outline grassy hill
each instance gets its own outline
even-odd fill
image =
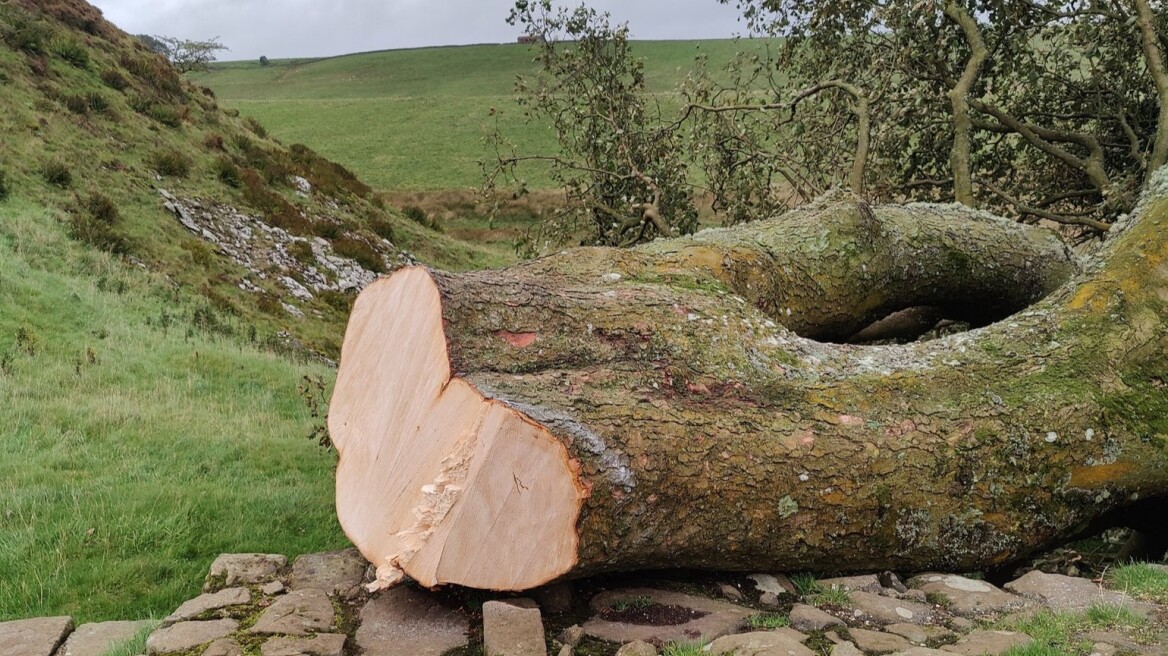
[[[486,130],[493,128],[496,118],[503,132],[530,151],[553,152],[555,135],[543,126],[526,124],[512,94],[516,75],[534,72],[529,46],[505,44],[386,51],[315,60],[274,60],[267,66],[244,62],[225,63],[193,78],[213,89],[223,102],[257,119],[281,138],[302,142],[346,165],[379,190],[445,190],[477,187],[482,180],[478,161],[492,157],[481,140]],[[644,41],[635,43],[635,53],[644,60],[648,88],[668,99],[701,52],[713,63],[727,61],[742,47],[762,47],[760,42],[741,43],[732,39],[697,41]]]
[[[297,389],[304,380],[316,400],[325,396],[352,297],[344,276],[371,276],[417,258],[450,269],[494,264],[498,255],[431,231],[381,203],[361,179],[306,147],[278,142],[260,124],[221,107],[213,92],[188,81],[81,0],[8,0],[0,7],[0,377],[0,619],[71,613],[78,621],[161,617],[195,593],[211,560],[222,551],[256,551],[295,554],[344,546],[332,506],[332,457],[305,438],[317,423]],[[252,237],[264,250],[246,248]]]

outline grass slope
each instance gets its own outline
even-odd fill
[[[322,365],[300,364],[209,331],[199,304],[183,299],[159,278],[76,244],[64,234],[60,214],[27,201],[0,203],[0,409],[0,573],[0,620],[67,613],[82,621],[160,617],[197,592],[211,560],[221,552],[260,551],[292,555],[346,545],[333,513],[331,477],[334,459],[304,438],[312,420],[295,387],[301,376],[331,377]]]
[[[503,132],[529,152],[555,152],[554,133],[542,125],[526,124],[513,96],[515,76],[534,72],[533,53],[526,45],[508,44],[412,49],[359,54],[319,60],[275,60],[268,66],[242,62],[223,64],[193,78],[213,89],[224,102],[256,118],[282,138],[302,142],[353,169],[379,190],[440,190],[476,187],[482,182],[479,161],[493,157],[481,139],[497,119]],[[761,47],[761,43],[729,40],[635,42],[635,53],[644,60],[647,84],[652,91],[667,98],[692,68],[697,54],[706,54],[712,63],[728,61],[742,47]]]

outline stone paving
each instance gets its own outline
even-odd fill
[[[1121,627],[1094,628],[1086,621],[1074,640],[1091,647],[1090,656],[1168,656],[1168,610],[1085,579],[1033,571],[1000,588],[982,580],[942,573],[925,573],[903,582],[892,573],[817,581],[816,590],[802,595],[783,574],[760,573],[711,583],[683,593],[684,582],[661,580],[662,587],[596,588],[596,584],[562,583],[531,591],[529,599],[502,595],[478,603],[405,585],[370,596],[363,587],[372,570],[354,550],[300,556],[291,563],[282,555],[226,553],[212,564],[202,595],[185,602],[161,621],[95,623],[75,627],[71,617],[56,617],[0,622],[0,656],[102,656],[149,631],[144,656],[572,656],[579,653],[625,656],[657,656],[668,643],[699,643],[711,656],[998,656],[1032,641],[1025,633],[1001,630],[993,619],[1025,616],[1043,611],[1082,612],[1092,607],[1123,608],[1129,617],[1144,618],[1146,630],[1134,633]],[[622,612],[631,607],[659,610],[654,621],[641,621]],[[759,628],[759,618],[778,619],[770,629]]]

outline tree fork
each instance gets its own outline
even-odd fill
[[[1060,541],[1125,505],[1168,495],[1168,338],[1168,203],[1156,199],[1116,233],[1083,274],[1052,234],[953,206],[868,207],[850,202],[828,203],[767,222],[656,242],[635,250],[577,249],[503,270],[453,274],[409,267],[368,287],[357,300],[347,331],[328,424],[338,450],[337,509],[343,528],[388,585],[407,575],[428,586],[448,583],[520,591],[560,578],[643,568],[680,567],[732,570],[975,570],[1008,563]],[[889,312],[921,305],[1002,321],[973,331],[904,347],[826,344],[796,335],[847,336]]]

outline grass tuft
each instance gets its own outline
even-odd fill
[[[788,616],[777,613],[759,613],[748,618],[747,624],[750,629],[758,629],[771,630],[785,627],[790,625],[790,620]]]
[[[168,177],[188,177],[193,162],[191,158],[182,151],[172,149],[155,152],[150,159],[150,166],[159,174]]]
[[[52,43],[52,51],[60,58],[76,68],[83,69],[89,68],[90,60],[88,50],[83,46],[71,39],[65,38],[59,38]]]
[[[1113,569],[1107,574],[1107,579],[1112,587],[1125,592],[1131,595],[1148,599],[1161,603],[1168,603],[1168,570],[1145,563],[1134,563]]]
[[[54,159],[44,165],[41,172],[43,178],[48,184],[62,188],[67,188],[72,185],[73,179],[71,171],[67,164],[62,159]]]

